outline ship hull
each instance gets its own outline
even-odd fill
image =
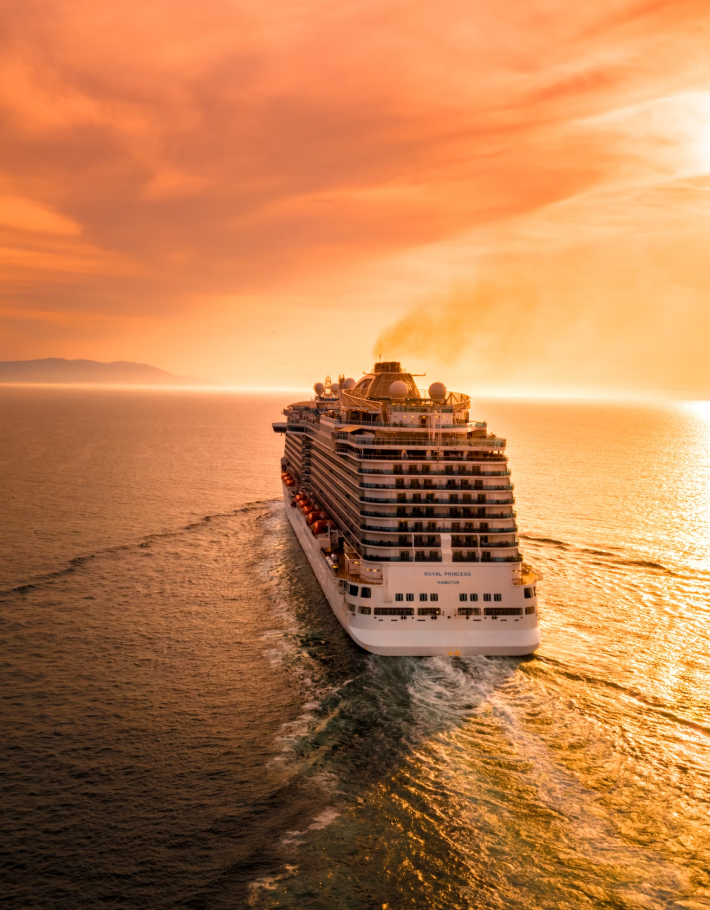
[[[360,611],[363,601],[350,595],[351,585],[336,576],[325,560],[320,544],[314,536],[299,509],[291,507],[288,487],[283,489],[287,517],[323,591],[337,619],[353,641],[366,651],[383,656],[522,656],[532,654],[540,644],[540,631],[536,617],[507,618],[503,619],[484,617],[477,619],[458,616],[456,599],[461,582],[455,579],[439,578],[435,581],[430,576],[468,575],[465,585],[470,588],[478,582],[503,587],[503,569],[475,566],[465,573],[447,572],[433,572],[430,566],[409,565],[405,567],[384,566],[382,585],[368,583],[371,594],[366,603],[372,613],[364,616]],[[431,587],[435,583],[442,586],[440,598],[441,615],[436,618],[377,616],[374,608],[399,606],[391,592],[393,587]],[[513,594],[522,596],[522,590],[515,590]],[[361,583],[354,587],[362,591]]]

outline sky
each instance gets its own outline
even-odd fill
[[[486,394],[633,395],[710,398],[710,4],[705,0],[491,2],[487,0],[361,0],[242,2],[238,0],[121,0],[0,0],[0,360],[52,357],[134,360],[240,387],[308,387],[327,373],[359,376],[379,354],[461,390]]]

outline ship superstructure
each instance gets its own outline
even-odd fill
[[[434,383],[424,392],[398,362],[380,362],[357,382],[340,375],[338,382],[315,383],[313,399],[292,404],[283,411],[287,421],[274,424],[274,430],[285,434],[282,480],[288,517],[339,621],[354,640],[364,649],[383,655],[521,655],[533,652],[540,643],[535,572],[524,562],[519,549],[513,491],[504,440],[488,432],[486,423],[470,421],[470,398]]]

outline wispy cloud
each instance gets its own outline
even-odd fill
[[[406,303],[415,309],[381,340],[422,358],[475,352],[483,364],[510,354],[511,365],[534,350],[559,350],[556,367],[590,384],[611,356],[605,337],[639,321],[642,294],[659,332],[665,332],[667,308],[683,298],[684,318],[702,319],[701,304],[710,286],[704,267],[704,172],[710,169],[710,130],[702,112],[710,82],[705,43],[710,11],[699,2],[491,4],[482,0],[273,4],[208,0],[199,4],[32,0],[4,5],[0,52],[0,344],[3,356],[137,356],[188,373],[210,372],[238,383],[253,375],[259,349],[274,317],[328,313],[333,337],[355,356],[363,356],[386,313],[401,314]],[[251,356],[214,358],[207,335],[220,347],[220,325],[252,332]],[[73,346],[42,313],[85,313],[86,327]],[[279,350],[280,382],[301,381],[297,351]],[[574,340],[592,324],[600,351],[583,353]],[[204,354],[189,350],[188,336],[201,336]],[[690,380],[667,366],[662,381]],[[658,379],[637,371],[635,381]]]

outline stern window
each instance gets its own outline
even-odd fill
[[[371,588],[367,587],[362,587],[361,590],[361,597],[366,598],[371,598]]]
[[[358,594],[358,587],[359,586],[350,584],[348,590],[350,595],[353,596],[357,596]]]

